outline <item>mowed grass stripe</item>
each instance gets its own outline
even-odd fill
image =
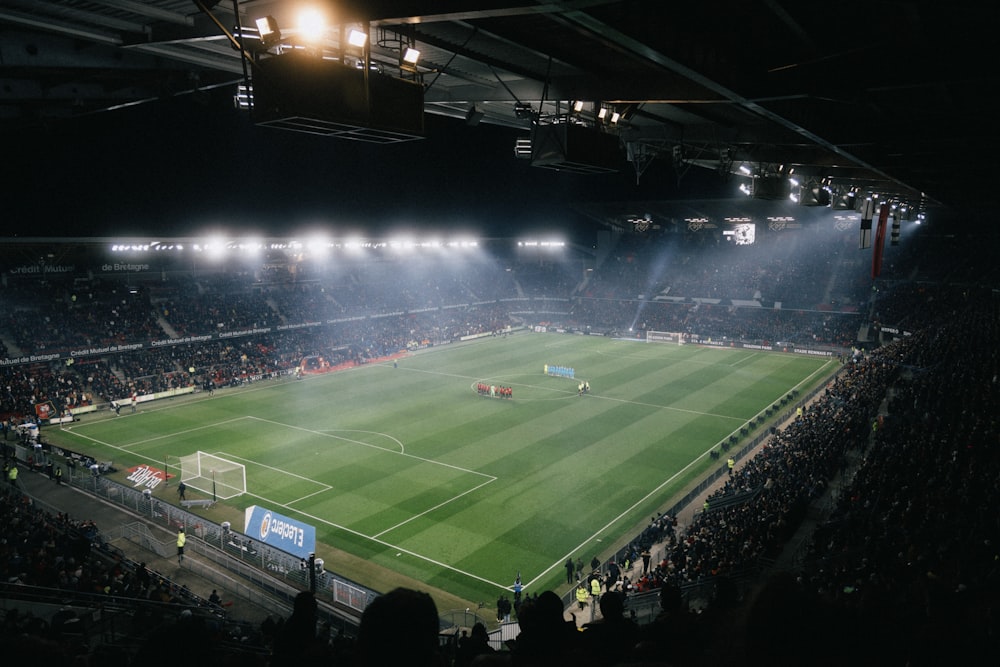
[[[521,334],[511,337],[443,347],[401,359],[397,369],[388,362],[306,379],[275,382],[190,402],[179,409],[150,407],[149,413],[97,422],[86,445],[99,451],[103,440],[124,458],[121,443],[143,450],[134,456],[155,460],[196,450],[229,452],[247,459],[250,495],[227,502],[237,507],[274,503],[279,510],[316,525],[319,540],[471,599],[495,599],[494,581],[509,586],[517,569],[539,586],[558,586],[563,574],[559,568],[569,552],[588,559],[662,507],[687,482],[712,465],[705,452],[822,366],[824,360],[786,355],[618,341],[599,337]],[[576,396],[576,380],[544,376],[544,364],[570,365],[591,384],[591,395]],[[515,387],[513,401],[478,397],[472,388],[479,379]]]
[[[284,469],[305,472],[328,485],[327,492],[287,498],[291,490],[267,488],[267,492],[254,492],[265,498],[270,498],[364,534],[373,534],[457,496],[482,483],[486,477],[460,468],[420,458],[380,445],[373,446],[357,439],[355,432],[326,433],[268,423],[270,429],[280,429],[283,446],[262,460],[273,466],[280,462]],[[248,470],[248,477],[256,481],[259,473]],[[365,433],[371,437],[379,434]]]

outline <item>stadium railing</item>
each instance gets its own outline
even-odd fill
[[[163,526],[172,532],[183,526],[189,537],[186,547],[189,553],[195,553],[214,564],[217,570],[197,573],[228,587],[233,585],[232,580],[218,581],[220,569],[247,583],[234,592],[243,594],[248,601],[257,604],[279,602],[290,611],[296,595],[312,585],[307,572],[302,570],[300,557],[259,542],[254,542],[244,535],[170,503],[164,502],[138,489],[123,485],[100,475],[82,474],[78,470],[64,481],[122,508],[137,517],[137,523],[119,527],[121,536],[162,557],[168,557],[176,551],[173,539],[158,541],[149,530],[148,525]],[[314,592],[319,603],[325,607],[335,627],[357,626],[363,608],[380,593],[326,570],[316,575]],[[192,559],[186,566],[197,567]]]

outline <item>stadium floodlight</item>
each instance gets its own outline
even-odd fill
[[[354,47],[359,48],[364,47],[367,42],[367,34],[364,32],[353,27],[349,32],[348,37],[348,44]]]
[[[216,236],[206,240],[204,243],[200,244],[202,250],[209,254],[210,257],[217,260],[223,258],[226,252],[227,244],[226,239],[220,236]]]
[[[272,15],[264,16],[255,20],[261,44],[266,49],[280,42],[281,38],[281,33],[276,20]]]
[[[332,245],[330,240],[326,237],[318,234],[309,238],[306,242],[306,247],[310,254],[318,256],[325,256],[329,254]]]
[[[420,51],[412,47],[407,47],[404,52],[402,58],[402,62],[411,66],[416,66],[421,54]]]

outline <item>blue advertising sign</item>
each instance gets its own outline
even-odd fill
[[[314,527],[300,522],[259,506],[249,506],[245,512],[245,524],[244,531],[247,536],[252,538],[256,536],[259,541],[297,556],[304,558],[315,552],[316,533]]]

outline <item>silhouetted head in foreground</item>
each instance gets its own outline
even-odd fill
[[[358,664],[367,667],[380,667],[384,665],[394,664],[444,666],[444,661],[439,650],[439,619],[435,603],[427,593],[399,587],[374,599],[365,609],[362,616],[357,641]]]

